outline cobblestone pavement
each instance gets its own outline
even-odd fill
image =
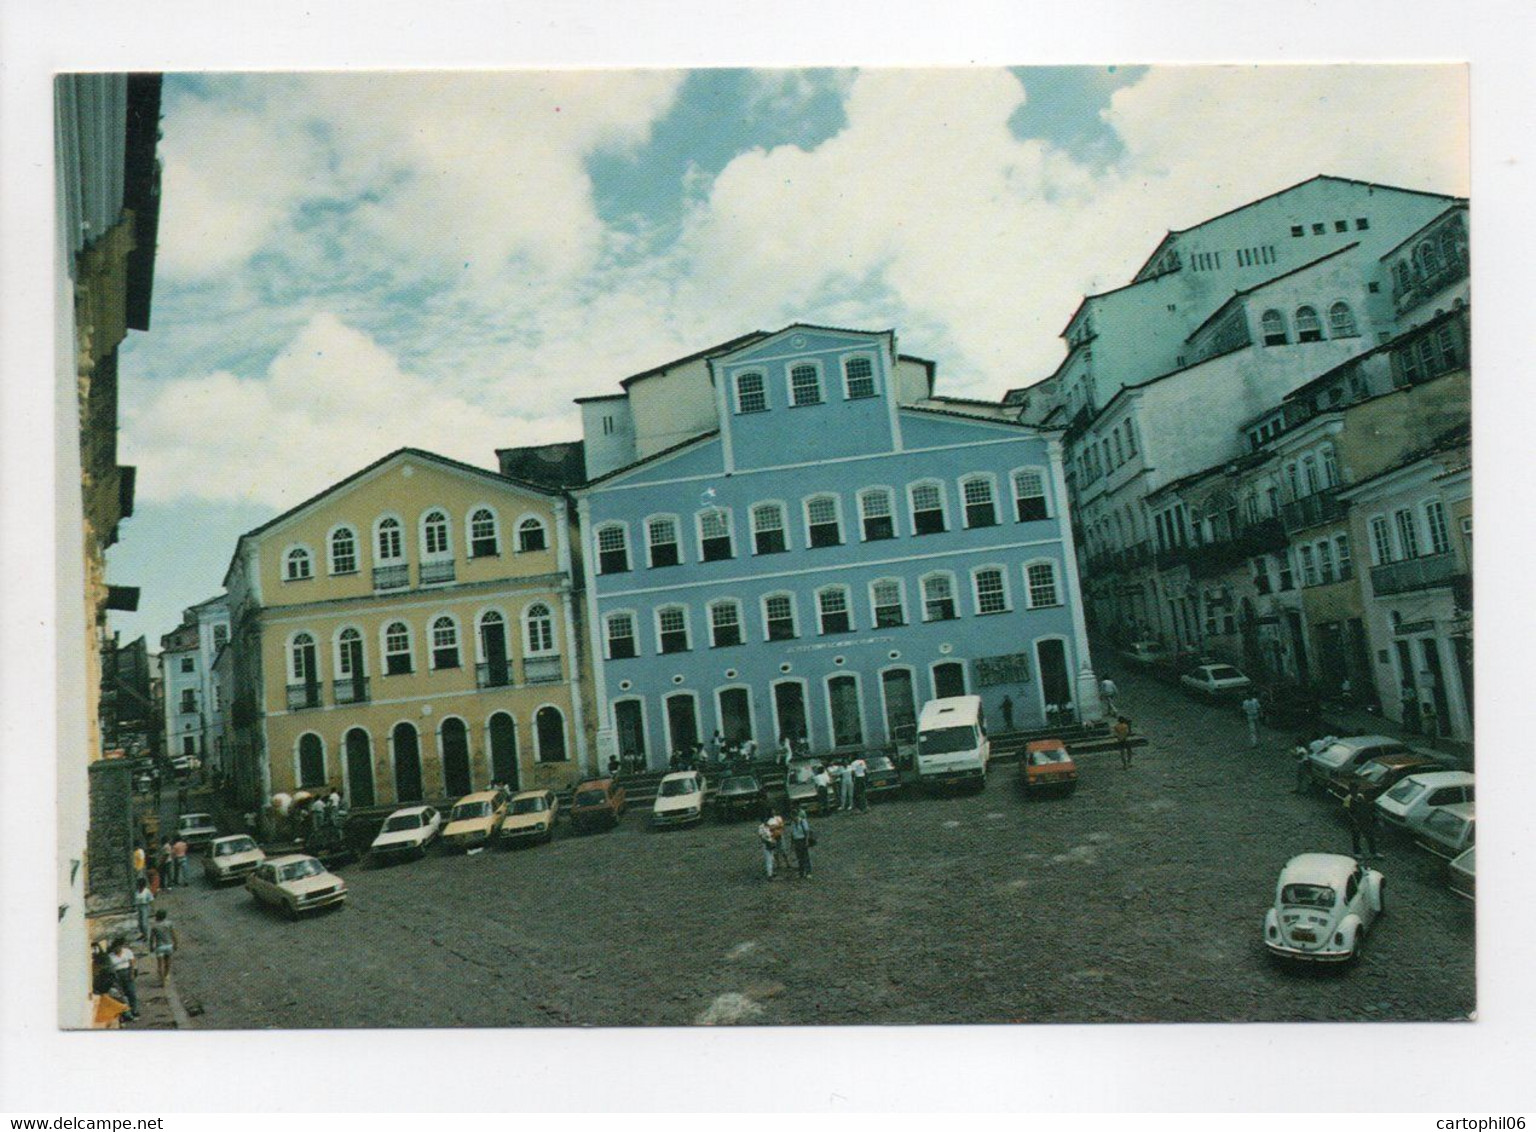
[[[813,879],[764,881],[751,822],[651,833],[634,811],[612,833],[561,836],[550,846],[348,870],[349,907],[289,924],[237,890],[185,889],[172,895],[183,945],[176,981],[202,1027],[612,1025],[738,1022],[769,1024],[1282,1020],[1446,1020],[1466,1018],[1475,1008],[1473,914],[1444,886],[1443,865],[1405,842],[1386,845],[1387,907],[1357,968],[1314,974],[1273,968],[1260,942],[1261,924],[1280,865],[1297,851],[1349,851],[1338,805],[1320,795],[1295,795],[1289,735],[1265,731],[1255,750],[1235,709],[1206,707],[1134,673],[1116,672],[1122,709],[1151,740],[1126,771],[1115,754],[1084,756],[1078,793],[1069,799],[1025,802],[1015,789],[1016,767],[1000,764],[981,795],[897,798],[863,814],[820,819]]]

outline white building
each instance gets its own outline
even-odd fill
[[[221,594],[187,609],[180,627],[162,637],[160,658],[164,695],[166,750],[167,757],[193,756],[203,760],[208,773],[222,768],[225,747],[223,702],[225,689],[220,686],[214,662],[230,635],[230,620],[226,596]]]

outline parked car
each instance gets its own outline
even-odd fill
[[[1309,754],[1307,762],[1308,770],[1314,782],[1325,785],[1352,772],[1361,764],[1386,755],[1411,754],[1410,749],[1398,740],[1381,735],[1367,735],[1337,739],[1322,750]]]
[[[1075,763],[1065,745],[1060,739],[1046,739],[1028,742],[1021,763],[1026,794],[1052,792],[1071,795],[1077,784],[1077,770]]]
[[[865,758],[867,769],[865,790],[870,797],[899,791],[903,785],[900,771],[890,757],[882,755],[870,755]]]
[[[1163,661],[1169,656],[1168,651],[1160,642],[1147,640],[1133,642],[1124,649],[1119,654],[1127,660],[1138,665],[1147,666]]]
[[[1386,822],[1399,829],[1416,829],[1433,809],[1475,801],[1475,781],[1472,772],[1454,770],[1437,770],[1408,776],[1379,798],[1375,803],[1379,816]]]
[[[196,848],[210,844],[219,835],[211,813],[190,813],[181,815],[178,819],[176,830],[177,839],[185,841],[190,848]]]
[[[690,824],[702,818],[706,789],[705,778],[697,771],[681,771],[667,774],[660,782],[652,810],[652,824],[657,827],[664,826]]]
[[[1402,779],[1413,774],[1442,769],[1442,764],[1433,757],[1415,751],[1407,751],[1402,753],[1382,755],[1357,764],[1352,771],[1326,782],[1326,788],[1341,799],[1358,789],[1366,801],[1373,802]]]
[[[434,807],[423,805],[398,809],[388,816],[370,846],[370,855],[381,861],[409,855],[425,856],[428,848],[441,832],[442,816]]]
[[[584,831],[595,828],[616,826],[627,805],[626,789],[611,778],[600,778],[583,781],[576,786],[569,811],[573,828]]]
[[[1448,883],[1452,892],[1467,899],[1475,901],[1476,895],[1475,868],[1475,845],[1469,847],[1448,863]]]
[[[257,901],[281,908],[291,919],[296,919],[303,913],[343,903],[347,895],[346,884],[342,879],[326,871],[320,861],[313,857],[298,854],[279,857],[264,862],[246,878],[246,888]]]
[[[751,774],[733,774],[723,778],[714,796],[717,817],[723,822],[745,816],[749,818],[756,817],[762,812],[766,797],[766,790],[758,778]]]
[[[266,854],[249,835],[241,834],[216,838],[209,846],[209,852],[203,859],[204,876],[210,884],[219,885],[239,880],[253,872],[266,860]]]
[[[1202,664],[1180,677],[1180,683],[1188,691],[1212,699],[1221,699],[1249,691],[1253,684],[1248,677],[1231,665],[1216,663]]]
[[[1314,963],[1343,963],[1358,960],[1368,930],[1384,909],[1384,877],[1348,856],[1308,852],[1288,860],[1277,881],[1273,907],[1265,913],[1263,939],[1272,959]]]
[[[464,850],[487,843],[496,834],[505,818],[508,798],[505,790],[495,789],[470,794],[460,799],[451,810],[442,833],[443,843],[455,849]]]
[[[810,760],[799,760],[788,763],[785,777],[786,813],[793,814],[800,806],[804,806],[811,812],[819,811],[815,775],[821,768],[821,764]]]
[[[1475,844],[1475,803],[1466,802],[1431,809],[1424,817],[1410,828],[1417,844],[1435,855],[1449,859],[1453,859]]]
[[[980,696],[971,695],[936,699],[925,703],[919,715],[917,763],[918,781],[925,786],[970,783],[983,790],[991,751]]]
[[[524,791],[512,798],[507,814],[500,827],[499,839],[503,844],[535,840],[549,843],[553,838],[559,807],[558,799],[553,791],[547,790]]]

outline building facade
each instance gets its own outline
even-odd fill
[[[219,594],[184,611],[182,624],[161,638],[160,667],[164,691],[164,749],[169,758],[196,757],[210,774],[224,772],[225,740],[224,690],[214,672],[215,659],[230,637],[230,623],[226,595]]]
[[[579,644],[568,514],[560,494],[422,451],[403,448],[241,538],[226,580],[232,618],[232,644],[213,666],[233,684],[229,710],[236,787],[251,802],[302,788],[335,787],[356,807],[453,798],[498,781],[516,788],[565,787],[590,766],[589,738],[580,689],[584,662]]]
[[[1101,715],[1077,589],[1058,434],[1009,420],[999,407],[935,397],[933,364],[897,354],[894,335],[796,325],[776,333],[752,335],[628,380],[623,395],[583,400],[588,485],[577,490],[594,679],[603,753],[655,768],[713,735],[776,750],[785,738],[802,739],[820,753],[911,740],[920,704],[938,695],[980,694],[993,729],[1038,727]]]

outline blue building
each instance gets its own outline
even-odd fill
[[[669,754],[720,733],[773,750],[786,735],[803,737],[819,752],[910,740],[921,703],[937,695],[980,694],[992,729],[1037,727],[1101,714],[1082,616],[1058,433],[1006,419],[1000,406],[934,396],[934,363],[898,354],[894,334],[794,325],[774,334],[756,333],[628,378],[619,395],[582,399],[587,483],[577,491],[600,750],[663,766]]]

